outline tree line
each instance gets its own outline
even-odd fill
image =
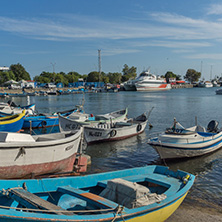
[[[62,82],[66,87],[70,83],[77,82],[81,78],[86,82],[101,82],[115,84],[119,84],[126,81],[130,79],[135,79],[137,75],[137,68],[134,66],[130,67],[126,64],[122,68],[122,73],[116,72],[113,73],[111,72],[108,73],[93,71],[88,74],[84,74],[82,75],[77,72],[72,71],[67,74],[63,72],[55,73],[47,72],[43,71],[39,76],[35,76],[33,80],[39,83],[48,83],[53,82],[57,84]],[[1,85],[10,80],[20,81],[21,80],[31,80],[30,75],[21,64],[12,64],[9,69],[9,71],[0,71],[0,83]],[[201,73],[193,69],[188,69],[184,78],[191,83],[199,81],[200,77],[201,77]],[[174,74],[171,70],[165,73],[167,74],[160,76],[166,79],[168,82],[170,78],[174,78],[177,80],[181,80],[181,75]]]

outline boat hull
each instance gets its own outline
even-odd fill
[[[24,121],[25,111],[23,111],[23,113],[10,116],[2,117],[0,119],[1,120],[0,123],[0,131],[3,132],[16,132],[20,131],[23,125]]]
[[[118,128],[119,127],[113,128],[97,128],[84,126],[84,137],[87,143],[92,143],[109,141],[113,141],[125,139],[139,134],[143,132],[147,124],[147,121],[141,123],[130,125],[132,126],[125,126]],[[100,126],[103,127],[107,127],[111,124],[104,124]]]
[[[37,176],[43,174],[61,172],[72,171],[76,153],[77,153],[81,136],[81,129],[77,133],[70,136],[66,138],[56,139],[50,141],[50,139],[46,141],[46,137],[50,136],[50,134],[44,135],[34,136],[43,141],[35,142],[10,142],[6,143],[2,142],[0,144],[0,178],[29,178],[33,175]],[[57,133],[52,136],[56,138],[62,134]],[[22,133],[20,136],[22,137]]]
[[[133,84],[124,84],[124,87],[125,91],[136,91],[135,83]]]
[[[139,91],[156,91],[169,90],[171,89],[171,85],[169,84],[160,84],[146,83],[148,84],[144,83],[136,83],[135,86],[136,86],[136,90]]]
[[[221,132],[217,134],[203,133],[196,133],[192,135],[184,136],[176,136],[169,138],[164,137],[164,136],[157,138],[150,139],[148,142],[150,145],[154,147],[159,154],[162,160],[163,159],[185,158],[192,157],[201,156],[215,151],[221,148],[222,146],[222,132]]]
[[[59,121],[58,114],[54,114],[56,115],[37,115],[39,116],[31,115],[24,118],[24,123],[22,128],[24,129],[37,128],[43,128],[47,127],[58,126],[59,125]],[[80,111],[79,113],[76,109],[72,109],[74,110],[71,110],[60,112],[60,115],[64,116],[68,116],[73,114],[74,113],[77,115],[82,113]]]
[[[58,115],[50,115],[48,116],[31,116],[25,117],[23,127],[22,127],[23,129],[38,128],[50,127],[54,126],[58,126],[59,122],[58,117]]]

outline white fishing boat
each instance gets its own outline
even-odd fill
[[[35,110],[35,104],[33,104],[25,106],[19,106],[15,104],[15,103],[10,100],[6,103],[4,102],[0,102],[0,114],[1,116],[10,115],[18,114],[22,113],[23,110],[26,110],[26,114],[33,114]]]
[[[152,91],[163,90],[167,90],[171,89],[171,85],[167,83],[165,79],[150,73],[151,72],[147,71],[142,73],[141,73],[139,77],[135,83],[136,90],[139,91]]]
[[[213,84],[209,81],[201,81],[198,83],[198,87],[207,88],[213,87]]]
[[[89,126],[85,125],[84,128],[84,137],[86,142],[89,143],[93,143],[107,141],[121,140],[127,138],[137,135],[143,132],[147,124],[148,119],[147,119],[147,115],[143,114],[135,118],[129,119],[127,121],[123,122],[98,123],[98,124],[93,126]],[[60,126],[60,131],[68,130],[75,129],[75,122],[73,127],[73,121],[69,118],[64,117],[60,116],[59,118]]]
[[[207,129],[201,126],[197,125],[189,128],[185,128],[180,124],[174,120],[174,124],[171,128],[167,128],[166,131],[148,140],[148,144],[154,147],[159,154],[162,160],[163,159],[183,158],[200,156],[215,151],[220,148],[221,148],[222,144],[222,131],[218,129],[218,121],[213,120],[209,123]]]
[[[76,154],[78,150],[81,137],[82,130],[81,128],[77,130],[72,132],[53,133],[51,134],[34,135],[13,133],[0,132],[0,178],[10,179],[13,178],[27,178],[32,176],[32,175],[36,176],[49,173],[65,172],[73,170],[73,166],[75,159]]]
[[[126,109],[120,110],[105,114],[98,115],[88,114],[83,113],[79,115],[80,114],[73,114],[68,117],[72,122],[71,126],[70,124],[69,126],[70,122],[64,121],[67,119],[63,118],[60,118],[59,123],[62,129],[63,128],[65,130],[70,130],[75,129],[80,125],[84,126],[86,125],[90,126],[94,126],[100,123],[100,124],[105,123],[114,123],[120,121],[126,121],[127,117],[128,109],[127,107]]]

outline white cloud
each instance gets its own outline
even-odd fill
[[[130,44],[136,47],[141,47],[154,46],[170,48],[193,48],[204,47],[208,47],[212,46],[212,44],[208,42],[192,41],[194,42],[188,41],[149,41],[145,42],[137,42]]]
[[[153,46],[171,48],[175,50],[178,49],[190,49],[202,47],[210,47],[214,45],[214,41],[222,40],[222,22],[218,21],[214,21],[214,22],[202,19],[196,19],[176,14],[166,13],[153,13],[151,14],[146,14],[148,20],[144,20],[145,16],[141,16],[141,20],[138,19],[129,21],[124,19],[115,21],[115,20],[102,19],[97,17],[82,16],[66,14],[54,15],[48,15],[47,19],[41,18],[16,19],[0,16],[0,31],[9,32],[30,38],[40,40],[57,41],[94,40],[115,40],[111,50],[107,50],[106,54],[118,54],[134,52],[138,52],[138,47],[146,47]],[[121,44],[125,44],[128,43],[128,48],[124,49]],[[212,9],[210,13],[214,13]],[[159,39],[155,41],[152,39]]]
[[[193,54],[184,56],[187,58],[194,59],[207,59],[218,60],[222,60],[222,53],[202,53],[198,54]]]
[[[209,6],[207,10],[207,14],[210,15],[222,15],[222,4],[213,4]]]
[[[158,25],[154,25],[150,22],[145,23],[140,21],[133,22],[125,21],[108,21],[96,18],[97,17],[80,17],[67,15],[67,18],[63,15],[62,19],[57,19],[57,23],[53,21],[56,20],[52,18],[44,19],[26,19],[21,20],[4,17],[0,17],[0,30],[19,34],[28,37],[49,40],[53,41],[62,40],[62,41],[80,39],[90,39],[88,38],[97,39],[101,38],[108,39],[128,39],[151,38],[185,39],[206,39],[212,37],[204,31],[208,24],[201,22],[204,27],[202,30],[191,29],[191,24],[195,24],[195,20],[175,15],[166,14],[157,14],[153,15],[152,19],[158,19],[159,23]],[[183,23],[188,20],[192,21],[188,27],[184,27]],[[196,26],[200,25],[200,22],[196,21]],[[217,29],[222,28],[222,23]],[[220,36],[222,39],[222,30]],[[211,34],[215,34],[214,30]]]

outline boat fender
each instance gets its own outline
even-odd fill
[[[41,123],[42,127],[46,127],[47,123],[44,119]]]
[[[112,130],[110,133],[110,137],[112,137],[116,136],[117,132],[116,130]]]
[[[141,123],[140,125],[139,123],[137,126],[137,132],[141,131],[142,127]]]

